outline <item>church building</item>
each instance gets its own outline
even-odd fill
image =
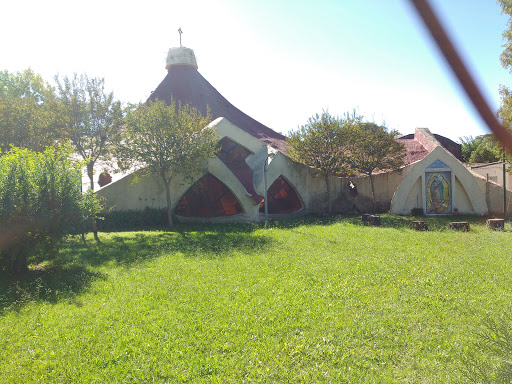
[[[169,103],[171,99],[192,106],[205,115],[208,108],[213,118],[211,124],[216,130],[219,140],[219,152],[205,164],[205,172],[194,176],[193,183],[177,177],[171,184],[172,209],[178,221],[245,222],[258,222],[264,219],[264,195],[267,188],[268,215],[275,218],[325,213],[327,209],[326,186],[324,180],[316,177],[311,168],[293,161],[286,155],[286,137],[245,114],[223,97],[199,72],[194,52],[185,46],[169,49],[166,66],[167,74],[150,97],[150,101],[158,99]],[[416,207],[431,215],[462,213],[482,215],[502,212],[503,201],[501,188],[464,167],[460,159],[460,145],[447,138],[434,134],[424,128],[397,139],[406,146],[405,165],[400,172],[385,172],[374,175],[375,194],[379,209],[407,215]],[[118,210],[142,210],[146,208],[166,208],[165,190],[159,176],[150,176],[134,184],[134,175],[130,174],[99,189],[97,195],[104,198],[107,208]],[[331,176],[330,185],[335,213],[347,213],[366,212],[371,205],[371,190],[368,176],[347,178]]]

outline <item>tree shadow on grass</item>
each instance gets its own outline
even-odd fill
[[[22,276],[16,278],[8,277],[7,274],[0,273],[0,316],[7,311],[13,310],[17,311],[30,302],[42,302],[55,303],[62,300],[74,300],[75,295],[80,293],[89,286],[93,280],[104,278],[101,273],[92,271],[84,266],[76,265],[63,266],[61,265],[54,265],[52,266],[32,268]]]
[[[230,256],[234,252],[254,253],[271,247],[273,240],[270,236],[260,233],[256,235],[255,231],[258,227],[254,225],[241,224],[237,225],[195,225],[179,226],[173,231],[168,230],[113,233],[100,233],[101,244],[89,240],[85,245],[76,238],[69,239],[64,250],[60,252],[61,263],[72,261],[80,265],[96,266],[113,262],[117,264],[126,266],[163,255],[177,253],[190,257],[214,258]]]
[[[386,213],[380,214],[381,228],[391,228],[401,231],[409,231],[411,222],[420,220],[426,222],[429,232],[438,232],[451,231],[448,226],[449,222],[460,221],[466,221],[470,223],[470,226],[474,225],[485,226],[486,219],[490,218],[473,215],[451,215],[429,216],[403,216]],[[359,226],[372,227],[367,224],[363,223],[361,214],[345,214],[341,215],[333,215],[328,217],[306,216],[290,219],[272,220],[268,223],[268,227],[273,228],[278,228],[291,229],[302,226],[316,225],[325,226],[341,223]],[[510,232],[506,223],[505,228],[505,232]]]
[[[165,255],[179,254],[188,257],[211,259],[229,257],[237,251],[249,255],[259,252],[264,252],[272,247],[274,240],[264,233],[254,233],[258,226],[244,224],[242,225],[188,225],[179,226],[173,231],[149,231],[114,233],[98,233],[102,243],[96,243],[89,234],[85,245],[78,236],[71,236],[64,241],[58,254],[48,263],[43,266],[32,267],[26,275],[16,278],[0,275],[0,316],[7,310],[17,310],[27,303],[40,301],[54,303],[63,300],[71,300],[88,288],[94,280],[105,278],[103,274],[97,271],[97,267],[108,265],[128,267]]]

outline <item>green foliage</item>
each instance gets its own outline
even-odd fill
[[[167,211],[164,209],[156,209],[147,207],[143,210],[110,211],[112,212],[102,213],[102,219],[98,223],[98,230],[103,231],[117,231],[138,230],[158,227],[162,228],[168,224],[167,215]]]
[[[348,113],[340,117],[333,117],[325,110],[321,116],[317,115],[308,119],[308,124],[302,126],[296,131],[290,132],[287,140],[289,144],[288,155],[294,160],[314,168],[326,182],[329,212],[331,211],[329,180],[330,175],[347,173],[351,174],[362,173],[370,176],[373,203],[375,207],[375,199],[372,173],[378,170],[396,170],[402,166],[405,152],[404,145],[396,141],[398,131],[389,131],[384,127],[373,123],[363,122],[363,116]]]
[[[500,60],[503,67],[507,69],[512,73],[512,0],[498,0],[497,3],[502,7],[502,14],[509,16],[506,29],[503,33],[504,44],[503,45],[504,49],[500,56]],[[501,101],[501,105],[498,111],[498,115],[504,127],[511,131],[512,131],[512,89],[501,85],[500,89]],[[507,154],[507,162],[512,163],[512,154]]]
[[[512,320],[509,316],[498,320],[487,317],[483,325],[484,329],[478,333],[478,339],[474,344],[474,349],[478,351],[485,356],[485,359],[478,358],[473,350],[468,350],[463,356],[463,360],[465,364],[465,369],[464,373],[471,383],[490,384],[512,383]]]
[[[37,74],[30,69],[12,74],[7,71],[0,71],[0,150],[5,153],[11,145],[17,147],[26,148],[37,151],[42,151],[46,146],[55,144],[60,134],[58,129],[61,123],[56,100],[54,89]]]
[[[135,166],[143,168],[139,171],[141,175],[152,173],[160,176],[165,186],[169,227],[173,227],[172,210],[172,204],[170,194],[170,184],[174,176],[178,174],[191,179],[205,170],[207,160],[216,153],[218,140],[214,128],[208,126],[211,120],[210,113],[205,118],[194,108],[188,105],[177,104],[172,99],[170,105],[166,105],[162,100],[133,106],[126,116],[126,136],[119,153],[119,158],[125,167]]]
[[[348,147],[349,127],[361,121],[359,116],[347,114],[341,117],[331,116],[327,111],[323,111],[320,117],[318,114],[309,118],[306,125],[299,127],[297,131],[289,132],[287,140],[289,146],[286,154],[293,160],[304,164],[314,169],[320,177],[324,178],[326,185],[328,212],[331,213],[331,197],[329,183],[329,175],[345,173],[349,168],[349,151]]]
[[[510,17],[507,23],[507,29],[503,33],[504,49],[500,57],[500,60],[503,67],[512,70],[512,20]],[[502,14],[508,15],[509,17],[512,16],[512,0],[498,0],[497,3],[501,6],[502,10]]]
[[[373,205],[376,205],[374,187],[372,173],[378,171],[399,170],[404,164],[405,146],[401,143],[397,142],[396,139],[399,135],[398,131],[389,131],[386,127],[378,125],[374,123],[359,123],[353,125],[350,130],[349,141],[350,155],[349,162],[353,170],[358,173],[362,173],[368,175],[370,179]]]
[[[76,76],[76,73],[71,81],[67,76],[61,81],[56,77],[60,99],[61,112],[64,119],[64,137],[72,143],[76,151],[83,160],[87,160],[87,172],[90,182],[90,187],[94,191],[93,170],[95,164],[98,159],[108,162],[112,157],[118,144],[122,138],[123,114],[121,102],[114,99],[113,92],[105,93],[104,86],[104,79],[94,78],[90,79],[87,75]]]
[[[459,138],[459,140],[461,145],[462,161],[465,162],[469,162],[472,154],[476,149],[477,148],[480,141],[476,139],[472,136],[466,136]]]
[[[80,163],[72,164],[70,157],[70,147],[56,149],[49,146],[44,152],[37,153],[24,149],[13,148],[0,158],[0,268],[15,273],[20,273],[27,268],[28,263],[51,258],[63,236],[71,232],[78,232],[86,219],[95,216],[99,209],[99,205],[92,193],[81,195],[81,180]]]
[[[474,138],[471,136],[467,136],[459,139],[462,151],[462,160],[466,162],[475,163],[489,163],[499,161],[502,159],[503,150],[492,134],[487,134],[485,135],[481,135]]]
[[[384,126],[379,126],[374,123],[361,123],[353,126],[351,131],[350,144],[350,157],[349,161],[353,169],[365,174],[369,175],[375,171],[396,170],[403,166],[404,162],[403,157],[405,152],[405,148],[403,144],[396,141],[399,132],[394,130],[390,131]]]
[[[470,163],[490,163],[495,162],[500,160],[500,156],[491,148],[483,143],[481,143],[472,154],[470,158]]]
[[[289,157],[295,161],[303,163],[315,169],[323,177],[338,173],[345,173],[348,169],[348,160],[349,154],[347,148],[348,132],[348,127],[358,122],[359,117],[347,115],[340,117],[331,116],[327,111],[323,111],[320,117],[318,114],[309,118],[307,124],[301,127],[296,131],[289,132],[287,141],[289,144],[288,152]]]

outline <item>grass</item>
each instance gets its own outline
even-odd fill
[[[76,238],[69,238],[54,264],[35,268],[24,280],[0,282],[0,381],[4,383],[61,382],[78,383],[105,382],[164,382],[233,383],[252,382],[441,383],[464,382],[462,357],[474,344],[486,317],[509,313],[512,301],[512,255],[510,249],[511,231],[495,232],[487,230],[482,219],[471,217],[460,218],[472,222],[469,234],[447,230],[446,223],[454,218],[425,218],[431,231],[418,233],[407,228],[413,218],[382,215],[382,227],[362,226],[359,217],[311,218],[270,223],[267,229],[256,225],[184,226],[174,231],[149,231],[100,234],[100,246],[90,238],[86,247]]]

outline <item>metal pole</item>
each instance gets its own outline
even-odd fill
[[[506,181],[506,168],[505,155],[505,151],[503,154],[503,209],[504,217],[506,216],[507,212],[507,200]]]
[[[267,223],[268,219],[268,210],[267,191],[267,179],[266,170],[267,172],[268,155],[265,160],[263,168],[264,184],[264,205],[265,219],[265,223]]]

